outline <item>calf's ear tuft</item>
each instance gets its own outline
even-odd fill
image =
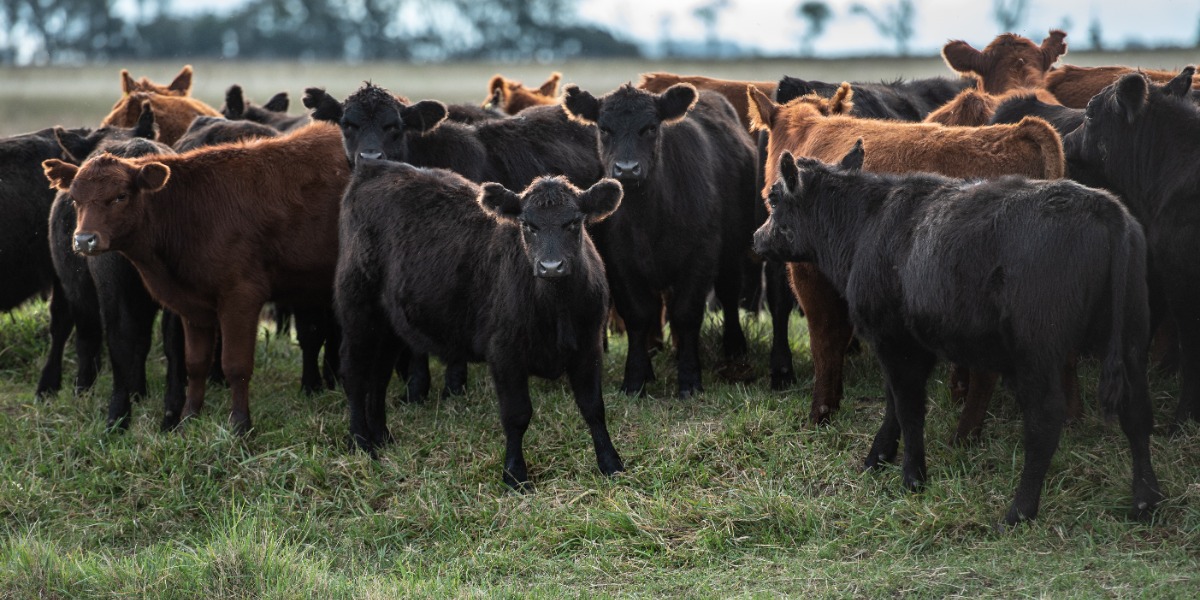
[[[228,87],[225,97],[225,106],[222,112],[227,119],[241,119],[245,111],[245,103],[243,90],[240,85],[235,84]]]
[[[588,124],[593,124],[598,120],[600,109],[600,101],[589,93],[572,84],[567,86],[564,91],[564,98],[562,104],[568,116],[573,119]]]
[[[1145,107],[1149,90],[1148,81],[1142,73],[1131,73],[1118,80],[1114,100],[1118,108],[1128,122],[1132,123]]]
[[[553,72],[549,77],[538,89],[538,91],[541,95],[553,98],[557,95],[559,83],[561,79],[561,73],[557,72]]]
[[[790,152],[784,151],[780,158],[780,163],[779,167],[780,179],[783,183],[786,191],[790,194],[795,194],[799,189],[800,184],[799,175],[799,171],[794,157]]]
[[[517,193],[507,189],[501,184],[493,182],[484,183],[477,200],[485,211],[502,220],[515,220],[522,212],[520,197]]]
[[[289,109],[290,103],[288,92],[279,92],[272,97],[267,103],[263,105],[263,109],[273,112],[285,112]]]
[[[122,69],[120,73],[123,95],[129,95],[136,87],[136,82],[129,73],[128,70]]]
[[[401,110],[401,118],[406,126],[422,133],[434,129],[446,118],[447,112],[446,106],[440,102],[433,100],[423,100]]]
[[[859,138],[851,149],[842,159],[840,165],[842,168],[853,171],[857,171],[861,170],[864,162],[863,138]]]
[[[341,104],[323,89],[314,87],[305,89],[305,95],[301,102],[307,108],[312,109],[312,119],[336,123],[340,123],[343,113]]]
[[[184,66],[172,82],[168,85],[168,89],[178,92],[183,96],[187,96],[192,88],[193,74],[193,68],[190,64]]]
[[[78,167],[73,164],[56,159],[49,159],[42,162],[45,175],[49,181],[50,187],[64,191],[68,190],[78,171]]]
[[[1192,90],[1193,78],[1195,71],[1195,66],[1187,66],[1175,77],[1163,87],[1163,92],[1167,95],[1182,98],[1187,98]]]
[[[1043,57],[1043,70],[1049,70],[1052,65],[1057,61],[1059,57],[1067,53],[1067,45],[1064,38],[1068,36],[1065,31],[1057,29],[1051,29],[1049,35],[1042,42],[1040,47]]]
[[[698,93],[695,87],[688,83],[674,84],[661,94],[656,100],[658,116],[663,122],[668,124],[681,121],[695,104],[698,98]]]
[[[954,40],[946,44],[942,50],[943,59],[951,69],[961,74],[981,74],[984,69],[984,58],[982,53],[963,40]]]
[[[596,223],[602,221],[616,211],[619,206],[623,196],[623,188],[616,179],[606,178],[601,180],[582,193],[578,202],[580,211],[585,215],[588,223]]]
[[[763,131],[770,132],[775,117],[779,107],[776,103],[754,85],[749,85],[747,88],[748,106],[747,110],[751,131]]]
[[[164,164],[156,162],[152,162],[144,165],[140,168],[136,179],[136,183],[139,188],[146,191],[154,192],[162,189],[168,181],[170,176],[170,169]]]

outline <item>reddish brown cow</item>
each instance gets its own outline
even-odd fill
[[[165,86],[151,82],[145,77],[135,81],[126,69],[121,69],[122,88],[123,94],[127,95],[137,92],[143,92],[156,93],[161,95],[183,97],[190,96],[193,76],[193,69],[191,65],[185,65],[170,84]]]
[[[836,163],[861,138],[868,149],[865,170],[895,173],[928,171],[961,178],[994,177],[1013,174],[1042,179],[1062,178],[1065,170],[1061,139],[1049,124],[1038,118],[1026,118],[1018,124],[977,127],[949,127],[931,123],[914,123],[849,117],[853,93],[849,84],[843,83],[834,97],[828,99],[812,94],[779,105],[753,86],[747,90],[750,116],[755,129],[768,132],[765,196],[778,177],[779,158],[784,151]],[[839,406],[842,395],[842,365],[852,333],[847,306],[824,276],[810,263],[791,263],[789,267],[793,288],[808,320],[815,379],[810,417],[813,422],[825,422]],[[971,390],[991,396],[985,381],[981,382]]]
[[[248,388],[253,369],[255,339],[260,311],[266,301],[286,302],[299,306],[329,306],[337,253],[337,227],[340,199],[350,176],[339,127],[320,121],[278,138],[262,138],[202,148],[174,156],[148,156],[129,160],[102,153],[78,167],[58,160],[44,161],[45,173],[55,188],[70,191],[78,209],[74,243],[76,251],[91,255],[119,250],[136,266],[152,297],[184,318],[188,384],[183,419],[201,411],[217,326],[224,341],[221,361],[232,392],[231,422],[239,433],[249,430]]]
[[[1153,81],[1160,84],[1168,83],[1178,75],[1179,70],[1171,71],[1153,70],[1122,66],[1083,67],[1072,65],[1062,65],[1046,75],[1044,85],[1046,90],[1052,93],[1062,105],[1072,108],[1085,108],[1089,100],[1107,86],[1126,74],[1137,72],[1142,72]],[[1193,76],[1193,89],[1200,89],[1200,75]]]
[[[1048,104],[1058,104],[1057,99],[1049,92],[1043,89],[1014,88],[1000,94],[992,94],[975,89],[967,89],[941,107],[930,113],[923,121],[927,123],[939,123],[943,125],[976,127],[989,124],[998,105],[1012,96],[1033,95],[1039,100]]]
[[[1039,46],[1029,39],[1016,34],[1006,33],[998,36],[981,52],[962,40],[951,41],[943,47],[942,54],[945,61],[951,69],[963,75],[973,75],[979,78],[979,85],[983,91],[993,94],[999,94],[1014,88],[1041,88],[1046,74],[1057,60],[1067,52],[1066,33],[1054,28]]]
[[[558,104],[558,88],[562,77],[560,72],[553,72],[545,82],[538,88],[530,88],[515,80],[507,79],[501,75],[497,74],[489,82],[489,96],[484,102],[484,106],[511,115],[533,106]]]
[[[220,112],[201,101],[191,97],[163,95],[151,92],[138,91],[125,95],[115,103],[109,115],[104,118],[101,124],[127,128],[135,125],[140,117],[143,103],[149,101],[160,128],[159,142],[172,146],[188,129],[192,121],[199,116],[221,116]]]
[[[743,126],[747,132],[751,131],[746,94],[746,87],[751,84],[766,93],[773,96],[778,82],[755,82],[728,80],[699,76],[688,76],[662,72],[642,73],[638,87],[656,93],[662,93],[673,85],[680,83],[690,83],[698,89],[713,91],[723,95],[733,106]]]

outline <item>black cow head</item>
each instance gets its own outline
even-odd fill
[[[817,160],[804,157],[794,157],[787,150],[782,153],[778,169],[779,177],[771,187],[767,197],[770,214],[768,220],[754,233],[754,251],[765,257],[790,262],[814,260],[814,253],[819,242],[804,234],[812,229],[808,224],[814,217],[814,199],[806,196],[806,192],[816,178],[835,173],[856,172],[861,171],[864,159],[863,142],[860,138],[837,166],[828,165]]]
[[[622,186],[612,179],[603,179],[585,191],[580,190],[562,176],[537,178],[519,195],[496,183],[485,183],[478,199],[481,206],[499,220],[516,222],[520,226],[522,247],[536,277],[548,279],[564,278],[572,273],[584,248],[585,225],[601,221],[617,209],[622,198]]]
[[[697,100],[698,93],[692,84],[675,84],[659,95],[627,84],[599,99],[573,85],[566,87],[563,105],[569,116],[578,121],[598,126],[601,161],[609,175],[627,184],[642,181],[650,176],[650,171],[657,163],[661,149],[662,126],[670,126],[684,119]]]
[[[56,127],[52,132],[63,151],[63,158],[69,162],[79,164],[90,155],[104,142],[143,138],[149,140],[157,140],[160,132],[150,101],[143,101],[141,108],[141,113],[135,125],[130,128],[107,125],[85,133]]]
[[[382,88],[367,82],[341,104],[320,88],[308,88],[303,102],[305,106],[313,110],[312,118],[337,123],[341,129],[348,160],[352,166],[362,159],[380,159],[404,162],[409,161],[408,133],[419,135],[433,130],[445,119],[447,112],[446,106],[438,101],[426,100],[411,105]]]
[[[162,189],[168,182],[170,171],[166,165],[156,162],[137,164],[128,159],[105,153],[89,159],[81,167],[55,159],[43,161],[44,171],[53,188],[69,192],[76,207],[77,223],[74,238],[74,250],[82,254],[95,255],[108,251],[123,249],[123,240],[145,225],[145,195]]]

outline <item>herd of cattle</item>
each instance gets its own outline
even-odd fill
[[[161,306],[168,367],[163,428],[200,412],[210,376],[229,382],[234,427],[250,429],[249,392],[258,322],[265,302],[293,316],[304,359],[302,385],[306,392],[341,383],[348,398],[352,440],[370,454],[393,439],[386,424],[386,391],[393,372],[405,379],[409,401],[430,393],[429,354],[446,362],[444,394],[463,391],[469,361],[488,363],[506,439],[503,480],[520,489],[528,480],[521,442],[532,415],[528,378],[567,376],[605,475],[624,468],[606,427],[600,377],[608,323],[620,321],[629,339],[621,391],[639,395],[655,377],[649,355],[669,322],[681,397],[701,391],[700,328],[712,294],[723,313],[723,360],[744,361],[748,346],[737,315],[740,301],[763,283],[772,319],[770,387],[785,390],[795,383],[786,325],[797,299],[807,320],[814,366],[811,421],[824,423],[840,406],[844,357],[855,336],[869,343],[882,366],[887,398],[884,420],[866,458],[868,468],[895,460],[903,436],[903,482],[915,490],[925,480],[924,425],[927,380],[939,356],[955,363],[952,393],[965,402],[955,439],[977,437],[997,378],[1003,376],[1024,409],[1025,466],[1006,523],[1032,519],[1065,421],[1080,411],[1075,366],[1080,354],[1100,358],[1099,404],[1118,417],[1133,455],[1133,516],[1146,518],[1163,497],[1150,462],[1151,411],[1147,386],[1148,347],[1155,327],[1177,345],[1182,384],[1175,425],[1200,420],[1200,238],[1200,174],[1194,167],[1200,128],[1193,67],[1175,73],[1108,67],[1053,66],[1066,51],[1065,33],[1054,29],[1040,45],[1016,34],[1001,35],[981,51],[955,40],[942,53],[958,77],[877,83],[751,82],[653,73],[601,96],[568,84],[560,95],[558,73],[536,90],[496,75],[482,106],[409,101],[369,82],[343,101],[311,87],[302,99],[310,114],[288,115],[286,94],[255,106],[233,85],[220,112],[191,97],[190,66],[166,87],[122,73],[123,94],[98,129],[57,128],[1,139],[0,310],[50,289],[51,349],[36,393],[53,395],[61,386],[63,349],[73,328],[78,356],[77,390],[93,385],[104,338],[114,370],[108,424],[128,427],[131,397],[144,396],[152,325]]]

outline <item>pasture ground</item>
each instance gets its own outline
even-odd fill
[[[1158,426],[1153,442],[1155,466],[1168,498],[1151,524],[1128,523],[1130,453],[1116,423],[1105,423],[1094,406],[1095,365],[1084,366],[1085,418],[1066,432],[1048,478],[1038,521],[1003,533],[995,529],[1015,488],[1022,460],[1020,414],[1010,396],[998,396],[981,445],[958,449],[947,444],[957,416],[939,369],[929,386],[929,486],[917,495],[903,491],[898,467],[864,475],[858,468],[882,415],[880,376],[869,351],[852,358],[847,373],[847,401],[828,427],[806,425],[812,374],[803,320],[794,317],[792,341],[800,384],[779,394],[764,386],[769,329],[765,316],[745,316],[760,380],[740,385],[719,382],[714,373],[717,323],[705,324],[706,393],[688,402],[672,398],[674,370],[667,352],[654,357],[658,381],[645,399],[616,393],[625,354],[624,339],[612,337],[604,377],[610,429],[629,471],[611,480],[599,475],[587,433],[563,382],[538,382],[526,451],[536,492],[518,496],[500,483],[502,437],[490,383],[481,367],[473,366],[467,395],[413,406],[390,401],[389,423],[397,441],[377,462],[346,448],[347,415],[341,391],[305,397],[298,390],[298,350],[293,340],[261,330],[252,389],[253,434],[239,439],[227,429],[228,390],[211,387],[205,412],[177,433],[158,432],[164,365],[157,345],[150,368],[151,397],[136,405],[132,430],[119,436],[103,431],[110,376],[107,364],[93,392],[35,401],[31,396],[48,343],[46,304],[39,302],[0,316],[0,597],[321,598],[629,596],[644,597],[854,597],[911,596],[1192,597],[1200,581],[1200,429],[1169,437],[1164,425],[1175,406],[1179,382],[1161,375],[1151,380]],[[196,63],[196,95],[219,107],[226,86],[240,82],[255,102],[287,89],[297,113],[304,87],[318,85],[345,96],[367,78],[414,99],[480,100],[494,71],[537,84],[554,68],[589,89],[605,92],[649,69],[769,81],[785,73],[815,79],[877,80],[947,73],[939,59],[872,61],[764,61],[722,64],[597,62],[556,65],[366,65]],[[96,125],[117,97],[119,68],[166,82],[178,71],[179,64],[131,64],[80,68],[0,69],[0,135],[54,125]],[[1150,55],[1068,55],[1073,63],[1176,67],[1195,60],[1191,52]],[[67,381],[75,371],[69,351]]]
[[[298,390],[298,349],[292,340],[261,329],[252,390],[255,432],[241,440],[227,429],[228,390],[211,387],[204,414],[173,434],[158,431],[164,364],[156,347],[151,367],[152,397],[136,405],[132,429],[118,436],[103,431],[109,376],[106,370],[93,391],[75,396],[68,390],[42,403],[31,398],[47,337],[46,307],[39,302],[0,319],[0,597],[319,598],[632,596],[637,597],[980,597],[1187,597],[1200,582],[1200,430],[1169,437],[1163,425],[1174,406],[1178,382],[1160,375],[1151,382],[1156,408],[1155,465],[1168,498],[1150,525],[1127,521],[1130,469],[1128,448],[1116,424],[1104,422],[1085,383],[1086,417],[1067,431],[1051,468],[1038,521],[1003,533],[995,528],[1015,488],[1022,459],[1020,414],[1009,395],[996,398],[982,445],[960,449],[947,445],[957,417],[940,369],[929,385],[929,486],[917,495],[903,491],[898,467],[862,474],[858,468],[882,415],[880,376],[868,351],[850,360],[846,402],[828,427],[806,425],[812,378],[802,318],[793,318],[793,342],[801,382],[789,392],[770,392],[763,379],[747,384],[722,383],[712,373],[719,333],[715,315],[705,327],[706,393],[688,402],[670,396],[675,371],[667,352],[654,357],[658,381],[645,399],[616,393],[625,353],[623,338],[612,338],[604,369],[609,426],[629,471],[610,481],[596,470],[591,443],[564,382],[535,382],[535,416],[525,443],[535,492],[519,496],[500,483],[503,444],[491,386],[482,367],[473,365],[467,396],[411,405],[389,401],[389,424],[397,441],[377,462],[347,448],[347,415],[341,391],[305,397]],[[764,376],[769,328],[766,317],[747,316],[755,365]],[[1084,366],[1084,382],[1095,382],[1095,365]]]

